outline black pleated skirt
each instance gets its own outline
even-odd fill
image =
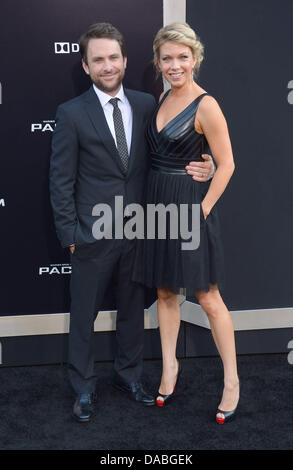
[[[201,204],[210,185],[210,181],[203,183],[193,180],[190,175],[176,175],[150,169],[146,186],[145,227],[144,239],[136,240],[136,251],[133,268],[132,280],[151,288],[166,288],[177,294],[184,288],[187,296],[193,296],[196,290],[210,291],[210,284],[216,284],[221,291],[224,286],[224,259],[219,217],[216,204],[205,221],[200,205],[200,217],[198,221],[200,234],[200,242],[198,248],[191,250],[182,250],[182,243],[187,241],[180,236],[180,216],[178,223],[178,238],[174,239],[170,235],[170,224],[167,223],[165,239],[161,239],[157,236],[153,239],[146,238],[147,230],[146,213],[148,204],[162,204],[166,206],[172,203],[178,207],[178,213],[181,204],[188,204],[188,212],[191,218],[192,210],[192,204]]]

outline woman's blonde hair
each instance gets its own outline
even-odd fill
[[[191,49],[192,53],[197,59],[195,66],[193,70],[193,74],[194,78],[196,78],[202,61],[204,57],[204,47],[199,38],[193,29],[186,23],[181,23],[177,22],[168,25],[160,29],[156,35],[153,43],[154,61],[153,59],[154,64],[158,71],[159,71],[158,63],[159,59],[160,46],[166,42],[173,42],[186,45]]]

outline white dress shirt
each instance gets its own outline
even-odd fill
[[[130,155],[131,142],[132,130],[132,119],[133,121],[132,110],[130,104],[126,96],[122,84],[118,93],[114,97],[104,92],[99,89],[93,84],[94,89],[98,97],[104,112],[107,123],[116,145],[117,148],[117,145],[114,124],[113,117],[113,105],[109,101],[110,99],[115,98],[119,98],[118,106],[121,111],[122,117],[126,138],[128,150],[128,154]]]

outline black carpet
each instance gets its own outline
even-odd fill
[[[83,424],[73,421],[71,414],[74,397],[67,381],[66,368],[60,365],[0,368],[0,450],[35,449],[134,450],[152,450],[247,449],[293,449],[293,366],[289,364],[285,354],[270,355],[238,356],[238,367],[241,384],[241,396],[236,420],[223,426],[215,423],[215,412],[222,393],[222,367],[219,357],[182,359],[183,371],[175,399],[165,408],[145,407],[128,399],[124,394],[112,388],[110,384],[112,363],[95,363],[99,378],[97,392],[96,414],[92,422]],[[162,362],[153,360],[144,363],[144,382],[148,389],[155,393],[159,384]]]

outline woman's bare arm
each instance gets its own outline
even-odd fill
[[[235,167],[231,143],[227,123],[219,105],[215,99],[211,96],[207,96],[202,99],[199,107],[197,116],[202,130],[207,140],[213,156],[217,164],[217,168],[207,193],[202,202],[202,206],[205,217],[209,214],[211,210],[223,193],[234,171]]]

